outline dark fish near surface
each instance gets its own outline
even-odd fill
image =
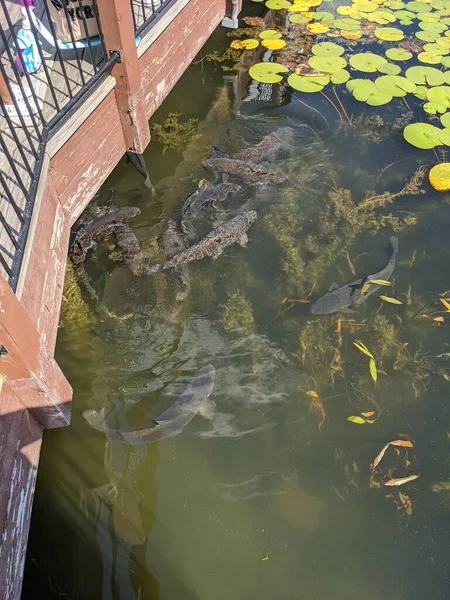
[[[230,194],[236,194],[242,190],[242,187],[236,184],[230,183],[219,183],[219,184],[206,187],[207,188],[200,188],[185,201],[181,209],[181,215],[183,219],[188,215],[193,216],[200,210],[211,205],[216,202],[223,202]]]
[[[255,163],[269,161],[273,161],[285,154],[287,154],[294,149],[293,142],[295,134],[295,130],[291,127],[283,126],[266,135],[259,143],[244,149],[228,157],[235,160],[249,161]],[[214,148],[222,154],[226,156],[221,150]]]
[[[258,165],[247,161],[225,157],[219,157],[217,158],[211,158],[202,162],[202,166],[208,169],[217,170],[226,173],[246,176],[244,175],[267,174],[268,170]]]
[[[165,411],[151,422],[150,426],[145,428],[127,432],[112,430],[105,425],[104,408],[99,412],[91,410],[83,411],[83,416],[94,429],[105,433],[112,438],[118,439],[127,444],[144,444],[176,435],[185,427],[204,406],[213,389],[216,371],[213,365],[209,364],[196,371],[190,383],[185,388],[178,399]]]
[[[317,300],[311,307],[311,313],[316,314],[329,314],[341,311],[363,301],[370,295],[382,287],[376,284],[371,285],[364,295],[361,292],[363,286],[371,281],[380,279],[387,280],[392,274],[395,264],[398,248],[398,237],[391,237],[389,240],[390,244],[389,251],[389,261],[385,267],[379,272],[357,280],[344,286],[332,289],[326,294]]]
[[[188,262],[199,260],[207,256],[216,257],[220,255],[225,248],[235,243],[245,246],[248,240],[246,233],[257,217],[256,211],[248,211],[240,214],[211,231],[204,239],[175,256],[163,264],[156,265],[145,270],[147,274],[153,274],[171,268],[176,268]]]

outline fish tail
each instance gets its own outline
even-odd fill
[[[222,150],[213,144],[212,145],[213,150],[221,156],[225,156],[226,157],[230,155],[226,153],[226,152]]]
[[[390,248],[390,252],[391,256],[395,256],[397,254],[398,250],[399,240],[398,242],[398,237],[394,236],[392,236],[389,238]]]

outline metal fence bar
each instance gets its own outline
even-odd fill
[[[137,36],[142,33],[153,25],[159,18],[161,14],[165,12],[165,10],[175,3],[178,0],[130,0],[130,4],[135,32]]]

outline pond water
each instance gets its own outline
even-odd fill
[[[425,173],[445,152],[415,149],[403,140],[402,128],[419,115],[421,107],[400,97],[377,109],[357,102],[345,89],[336,97],[300,93],[282,85],[259,87],[242,72],[239,77],[202,57],[226,49],[231,41],[218,29],[153,120],[162,124],[170,113],[181,113],[180,124],[194,118],[193,131],[178,136],[176,149],[152,141],[145,155],[156,191],[153,197],[131,165],[119,164],[94,201],[94,206],[138,206],[142,213],[130,223],[149,265],[162,261],[180,241],[180,206],[202,178],[216,180],[200,163],[213,155],[212,144],[232,155],[277,132],[264,166],[271,174],[243,177],[231,173],[227,179],[242,186],[241,193],[203,211],[190,232],[196,240],[244,210],[256,210],[259,218],[248,230],[248,246],[229,246],[220,257],[189,263],[187,294],[175,270],[138,278],[123,261],[112,260],[113,237],[88,254],[86,267],[100,300],[89,304],[67,285],[56,358],[75,390],[71,427],[45,434],[38,479],[23,594],[24,598],[219,600],[234,598],[341,600],[448,598],[448,510],[450,506],[449,408],[450,354],[446,308],[438,298],[448,290],[450,197],[431,188]],[[217,373],[211,398],[216,406],[203,418],[199,413],[178,435],[145,445],[128,445],[90,427],[82,412],[105,408],[108,428],[124,431],[145,427],[175,400],[200,366],[213,364]],[[379,271],[387,262],[388,239],[396,234],[399,248],[391,286],[383,286],[350,312],[311,315],[311,304],[335,283],[340,286]],[[359,339],[373,356],[378,376],[369,370],[369,357],[353,345]],[[370,467],[384,446],[394,439],[404,445],[390,446],[376,469]],[[385,486],[386,481],[420,475],[399,487]],[[396,298],[401,305],[380,300],[380,295]],[[249,6],[246,10],[261,15],[261,6]]]

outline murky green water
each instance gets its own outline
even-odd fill
[[[182,154],[153,143],[145,154],[158,193],[153,200],[132,167],[121,164],[107,181],[95,203],[140,206],[142,214],[131,223],[150,261],[157,262],[174,241],[166,232],[186,196],[206,174],[199,162],[211,155],[211,143],[233,153],[284,125],[294,128],[294,137],[272,168],[290,177],[282,186],[246,185],[244,195],[208,210],[196,226],[199,237],[242,210],[256,209],[259,221],[250,228],[248,248],[230,247],[217,261],[208,259],[189,265],[191,293],[180,303],[175,299],[180,285],[174,272],[136,279],[125,264],[111,261],[106,244],[91,253],[87,265],[103,307],[100,311],[74,304],[64,310],[56,358],[75,389],[72,426],[45,435],[38,479],[23,598],[219,600],[232,598],[341,599],[443,599],[448,597],[448,492],[432,491],[436,483],[450,481],[448,418],[449,343],[447,325],[432,320],[444,310],[437,297],[448,289],[450,204],[448,194],[436,194],[424,183],[425,194],[407,194],[380,208],[357,212],[356,204],[387,191],[398,192],[419,167],[435,157],[406,146],[393,124],[406,113],[401,100],[379,110],[346,103],[354,125],[346,127],[322,96],[311,102],[320,115],[297,101],[305,96],[283,94],[282,102],[242,103],[218,66],[205,62],[191,66],[156,118],[160,123],[171,111],[199,121]],[[213,395],[217,410],[207,419],[197,416],[178,436],[143,446],[127,446],[91,429],[82,416],[84,410],[105,408],[110,427],[126,430],[145,426],[175,399],[195,370],[210,362],[218,371]],[[340,285],[384,267],[391,226],[398,230],[399,252],[392,288],[383,288],[350,314],[312,316],[307,303],[289,301],[322,296],[334,281]],[[414,441],[412,450],[391,447],[374,473],[369,465],[387,442],[398,439]],[[351,343],[359,339],[373,352],[378,368],[377,384],[371,379],[366,358]],[[421,477],[399,488],[383,486],[387,480],[417,474]],[[219,30],[208,44],[209,49],[225,47],[225,33]],[[382,303],[377,297],[383,292],[404,302],[401,306]],[[365,412],[368,422],[360,425],[346,420]]]

